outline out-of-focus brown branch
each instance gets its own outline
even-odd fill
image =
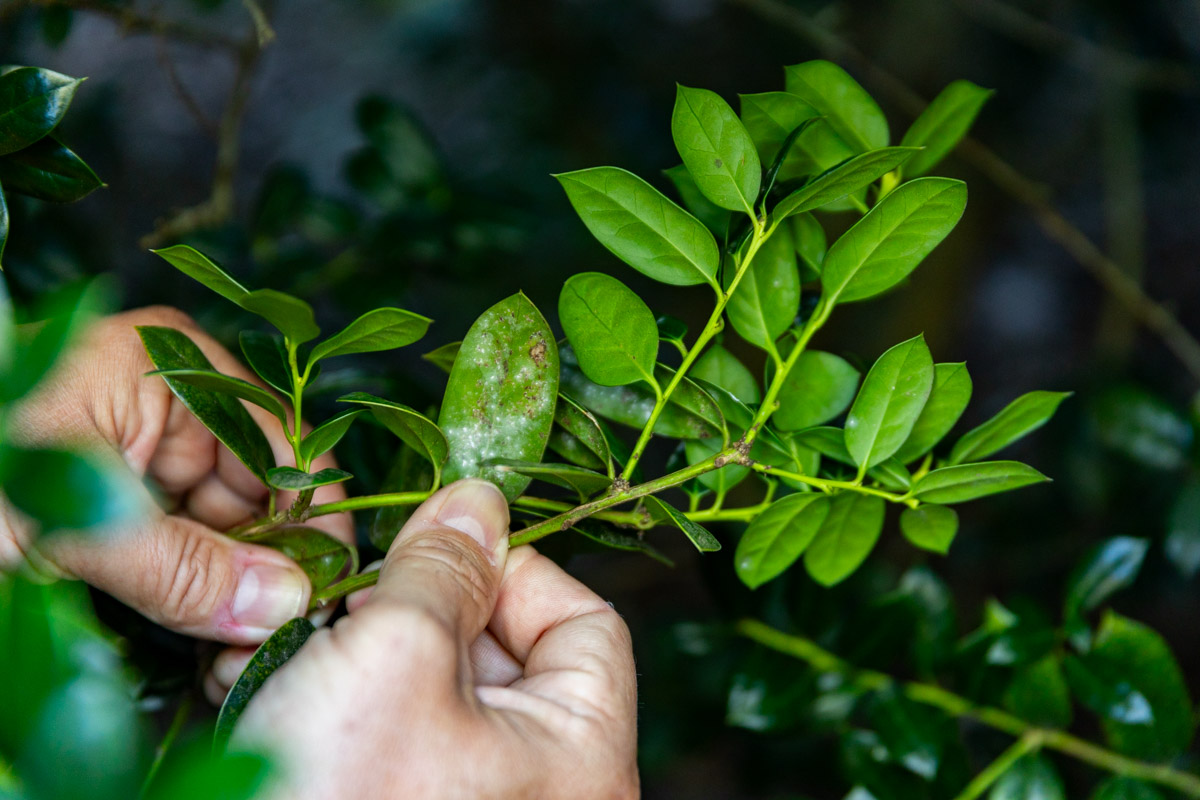
[[[62,7],[89,13],[112,20],[126,34],[149,34],[208,48],[223,48],[237,51],[242,47],[242,41],[223,32],[208,29],[185,22],[141,13],[130,4],[108,2],[101,0],[20,0],[12,6]]]
[[[1024,175],[989,148],[972,138],[963,138],[955,151],[1011,197],[1029,208],[1040,228],[1078,263],[1142,325],[1161,339],[1195,379],[1200,380],[1200,343],[1165,306],[1148,296],[1138,282],[1129,275],[1081,230],[1064,217],[1050,201],[1047,188]],[[778,0],[727,0],[803,37],[826,57],[849,65],[899,109],[914,117],[923,111],[928,102],[903,81],[877,64],[856,47],[815,21],[811,16]]]
[[[1011,4],[997,0],[954,0],[956,6],[978,21],[1027,46],[1055,55],[1087,72],[1103,69],[1113,78],[1132,87],[1194,94],[1198,88],[1197,72],[1187,65],[1170,61],[1143,59],[1117,49],[1102,46],[1085,38],[1065,32]]]
[[[173,91],[202,129],[216,140],[217,134],[217,124],[208,116],[194,96],[179,76],[168,48],[168,41],[163,38],[158,38],[156,49],[158,60]]]

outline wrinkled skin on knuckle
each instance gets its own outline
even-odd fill
[[[164,548],[155,562],[163,565],[149,585],[145,607],[155,609],[157,621],[182,629],[201,627],[210,621],[222,597],[232,597],[236,578],[231,564],[224,554],[218,541],[208,537],[192,536],[183,539],[181,543],[166,543],[155,539],[147,546]]]
[[[432,583],[452,586],[460,599],[457,610],[469,612],[473,609],[482,609],[490,614],[498,589],[499,575],[479,546],[459,531],[432,526],[407,536],[402,547],[394,548],[383,568],[410,570],[425,577]]]

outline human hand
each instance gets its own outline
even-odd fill
[[[51,537],[38,543],[38,553],[66,575],[77,577],[110,594],[160,624],[189,635],[241,645],[260,643],[278,626],[306,610],[311,588],[301,568],[284,555],[267,547],[237,542],[217,532],[265,513],[267,489],[178,401],[161,378],[144,375],[153,368],[134,326],[163,325],[184,330],[220,372],[258,382],[239,362],[180,311],[156,306],[108,317],[90,327],[38,391],[18,408],[11,431],[21,443],[69,445],[83,449],[116,451],[139,477],[149,477],[160,489],[169,511],[160,510],[146,491],[147,518],[132,527],[90,536]],[[15,564],[32,545],[20,515],[0,501],[0,566]],[[274,416],[254,406],[246,406],[267,437],[280,464],[290,464],[291,450]],[[352,542],[352,531],[344,514],[312,521],[343,541]],[[344,497],[338,486],[317,489],[317,503]],[[334,465],[327,455],[313,469]]]
[[[636,682],[628,629],[610,605],[529,546],[508,553],[508,511],[503,495],[486,481],[468,480],[445,487],[420,506],[395,539],[374,589],[354,596],[350,615],[313,634],[301,650],[269,678],[247,707],[234,734],[237,744],[269,747],[282,761],[285,783],[280,798],[633,798],[639,795],[636,762]]]

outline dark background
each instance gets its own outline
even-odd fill
[[[376,383],[415,407],[435,401],[443,378],[418,352],[460,338],[476,314],[505,295],[523,289],[553,320],[559,287],[575,271],[609,271],[640,291],[653,309],[700,325],[710,309],[705,291],[657,286],[620,264],[587,235],[550,174],[601,164],[623,166],[668,189],[659,171],[677,163],[668,129],[676,82],[714,89],[736,105],[736,94],[783,89],[782,66],[827,54],[771,11],[794,8],[928,99],[958,77],[996,90],[973,131],[1191,330],[1200,330],[1200,158],[1200,5],[1181,2],[993,2],[986,0],[800,3],[702,0],[323,3],[293,0],[268,8],[276,37],[249,73],[232,217],[179,237],[217,256],[239,279],[304,293],[329,331],[375,304],[400,305],[435,318],[426,348],[362,362],[335,376]],[[952,155],[938,171],[967,180],[971,199],[963,222],[903,289],[876,302],[841,308],[817,344],[869,364],[886,346],[924,331],[937,361],[968,361],[976,390],[964,427],[984,420],[1015,396],[1033,389],[1075,390],[1053,423],[1011,452],[1055,478],[1056,483],[964,507],[960,535],[949,558],[931,557],[888,533],[860,580],[823,596],[799,574],[752,595],[733,579],[729,549],[701,560],[662,532],[654,538],[679,561],[675,570],[616,553],[573,557],[569,567],[616,604],[634,630],[641,675],[643,777],[646,797],[835,797],[849,785],[834,772],[831,744],[796,724],[768,736],[724,725],[726,688],[740,645],[700,657],[681,622],[718,620],[779,603],[840,604],[847,616],[863,613],[872,587],[886,585],[911,564],[926,563],[955,590],[963,631],[976,626],[985,598],[1030,598],[1054,616],[1064,576],[1089,547],[1108,536],[1131,535],[1152,540],[1145,570],[1115,605],[1165,634],[1182,662],[1194,697],[1200,689],[1196,583],[1186,568],[1200,541],[1200,508],[1178,510],[1180,492],[1196,492],[1193,395],[1199,379],[1038,225],[1038,216],[966,161]],[[5,266],[19,296],[30,297],[87,274],[113,274],[126,307],[165,302],[193,313],[230,344],[244,319],[148,253],[143,240],[163,218],[205,199],[212,189],[216,143],[211,133],[230,97],[236,60],[229,50],[129,29],[120,4],[90,3],[70,14],[10,0],[0,3],[0,63],[32,64],[87,77],[60,132],[109,184],[82,203],[63,208],[16,200]],[[379,95],[409,110],[434,146],[441,166],[382,190],[347,167],[366,144],[355,109],[365,95]],[[250,27],[241,3],[167,1],[134,7],[138,13],[240,38]],[[872,71],[853,59],[840,61],[879,98],[897,142],[912,118]],[[427,141],[412,131],[395,146],[413,163],[425,163]],[[757,366],[760,358],[730,335],[726,344]],[[377,443],[360,437],[355,457],[368,462]]]

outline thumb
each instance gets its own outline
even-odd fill
[[[101,538],[54,537],[45,543],[46,555],[63,570],[108,593],[154,621],[180,633],[240,645],[258,644],[285,622],[306,612],[310,591],[308,579],[297,564],[279,552],[261,546],[237,542],[190,519],[165,515],[149,524]]]
[[[398,533],[381,568],[380,578],[363,609],[389,607],[416,611],[440,624],[464,649],[485,629],[495,606],[508,549],[508,508],[504,495],[491,483],[476,479],[462,480],[440,490],[422,504]]]

